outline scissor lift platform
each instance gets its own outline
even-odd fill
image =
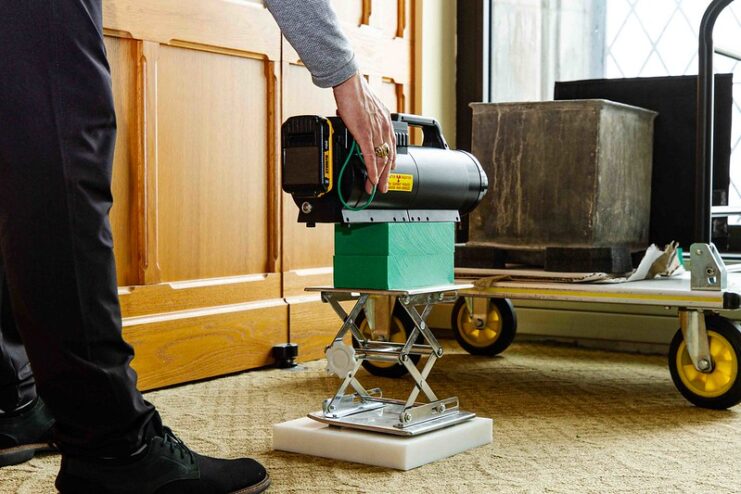
[[[320,293],[323,301],[330,304],[342,321],[340,329],[326,352],[329,370],[342,380],[334,395],[323,401],[322,410],[311,413],[307,417],[275,425],[273,429],[273,445],[274,449],[376,465],[406,470],[492,442],[494,421],[460,409],[458,397],[438,398],[427,379],[436,361],[443,356],[443,349],[434,336],[426,321],[434,305],[456,300],[459,290],[473,287],[463,284],[404,290],[382,290],[317,287],[306,290]],[[412,376],[414,384],[406,400],[391,399],[383,396],[380,388],[366,389],[357,376],[358,369],[369,364],[381,365],[370,369],[383,369],[386,373],[397,374],[400,368]],[[393,338],[389,337],[390,328],[380,320],[397,320]],[[398,323],[400,310],[406,316],[407,326]],[[342,302],[355,302],[348,314]],[[345,342],[348,334],[353,339],[352,346]],[[417,401],[420,394],[424,395],[426,402]],[[345,393],[352,387],[355,393]],[[382,332],[386,337],[376,339]],[[424,364],[417,368],[424,357]]]

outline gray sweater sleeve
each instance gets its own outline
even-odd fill
[[[267,6],[279,25],[284,35],[298,53],[302,61],[311,73],[315,84],[320,87],[333,87],[345,81],[357,72],[358,68],[352,47],[340,27],[338,19],[328,0],[266,0]]]

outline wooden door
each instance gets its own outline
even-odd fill
[[[296,223],[296,207],[280,188],[279,127],[288,116],[304,113],[331,115],[335,110],[331,90],[318,90],[260,0],[104,0],[104,27],[112,74],[119,130],[114,165],[112,222],[125,335],[138,352],[133,364],[140,376],[140,388],[149,389],[270,364],[270,348],[291,338],[301,345],[301,359],[318,358],[338,322],[316,296],[304,297],[303,286],[331,282],[332,230],[326,225],[311,231]],[[421,0],[336,0],[334,4],[353,43],[364,74],[392,111],[413,111],[414,57],[412,25],[419,31],[420,21],[413,22]]]
[[[114,167],[114,204],[112,218],[125,336],[138,352],[133,364],[139,375],[143,390],[269,364],[272,345],[288,340],[287,306],[281,292],[281,202],[277,156],[280,119],[280,32],[260,1],[198,0],[104,0],[104,22],[107,48],[111,64],[119,130]]]
[[[413,111],[413,93],[414,34],[412,29],[416,2],[409,0],[334,0],[333,5],[355,50],[361,72],[368,80],[370,85],[392,112]],[[322,304],[317,295],[306,295],[304,287],[314,285],[327,285],[332,283],[333,225],[318,225],[313,229],[297,223],[298,209],[288,194],[283,194],[283,293],[289,305],[290,340],[299,344],[300,361],[322,357],[324,348],[339,327],[338,320],[330,308]],[[300,62],[298,55],[284,38],[282,53],[283,69],[283,121],[294,115],[311,114],[326,116],[335,115],[336,108],[331,89],[321,89],[313,86],[309,72]]]

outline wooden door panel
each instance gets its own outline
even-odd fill
[[[114,165],[114,206],[112,217],[126,338],[134,345],[137,355],[134,364],[146,389],[270,364],[270,347],[288,339],[287,305],[281,297],[280,248],[281,203],[277,154],[280,117],[280,75],[281,37],[277,25],[259,0],[104,0],[104,28],[113,77],[119,132]]]
[[[352,26],[356,26],[360,25],[363,19],[363,0],[332,0],[331,4],[341,22],[347,23]]]
[[[125,318],[190,310],[201,308],[252,302],[280,297],[281,289],[281,273],[268,273],[234,277],[162,283],[151,285],[123,287],[118,289],[122,312]]]
[[[248,1],[219,0],[103,0],[104,27],[110,32],[115,32],[123,37],[169,45],[196,45],[218,51],[226,49],[263,55],[269,60],[280,61],[280,33],[278,27],[262,2]]]
[[[283,193],[283,219],[283,272],[292,272],[308,268],[331,266],[334,248],[333,233],[333,225],[320,224],[313,228],[307,228],[305,224],[300,224],[296,221],[298,214],[298,208],[289,194]],[[303,66],[287,63],[284,67],[285,72],[284,91],[284,120],[296,115],[311,114],[326,116],[335,115],[336,107],[332,90],[319,88],[313,85],[310,74]],[[288,279],[288,285],[293,284]],[[299,286],[299,292],[304,290]],[[326,272],[322,277],[326,279]]]
[[[267,86],[264,63],[259,60],[174,47],[162,46],[159,53],[158,91],[160,95],[158,108],[159,188],[157,205],[159,258],[163,282],[218,277],[265,272],[268,258],[268,193],[267,152],[268,134]]]
[[[376,90],[380,98],[391,112],[405,112],[403,103],[404,101],[403,86],[395,83],[393,80],[383,79],[380,85]]]
[[[297,207],[280,189],[278,126],[289,116],[299,114],[333,115],[335,108],[331,90],[316,89],[294,50],[281,40],[280,32],[260,0],[104,0],[104,17],[119,123],[118,147],[114,160],[114,206],[112,216],[126,335],[137,349],[136,367],[146,389],[262,365],[270,362],[269,347],[288,338],[289,303],[279,297],[302,294],[305,285],[331,282],[332,225],[324,225],[312,230],[296,223]],[[392,111],[411,110],[413,80],[410,0],[332,0],[354,48],[361,71],[374,81],[374,88]],[[324,338],[336,332],[338,320],[315,298],[298,300],[290,313],[296,325],[291,337],[305,342],[304,358],[321,356]]]
[[[283,116],[284,121],[292,116],[306,114],[314,114],[328,116],[334,115],[336,111],[336,106],[332,90],[314,86],[310,74],[306,68],[300,65],[289,64],[285,76]]]
[[[403,24],[404,13],[399,11],[400,8],[404,9],[404,0],[372,0],[372,13],[370,17],[370,26],[380,30],[385,37],[392,38],[396,37],[399,32],[403,33],[403,25],[399,26],[400,20]]]
[[[281,301],[254,303],[228,307],[219,307],[185,313],[153,316],[127,319],[124,323],[124,336],[137,350],[132,365],[139,374],[139,387],[144,390],[231,373],[268,364],[273,361],[271,350],[274,345],[285,342],[288,324],[286,307]]]
[[[348,37],[353,45],[360,70],[379,97],[392,112],[411,111],[414,107],[409,88],[413,87],[413,53],[411,0],[374,0],[350,1],[338,0],[333,2]],[[283,293],[289,305],[290,333],[291,341],[300,344],[299,356],[303,360],[323,357],[324,348],[338,329],[339,321],[328,306],[320,302],[317,297],[305,296],[305,286],[332,284],[333,225],[319,225],[313,230],[296,223],[298,209],[289,196],[285,194],[283,204]],[[284,41],[282,53],[283,63],[283,121],[292,115],[303,114],[333,115],[335,108],[330,91],[322,92],[313,87],[309,73],[300,63],[298,55],[288,43]]]
[[[362,73],[368,74],[371,86],[392,112],[407,111],[405,88],[410,84],[411,38],[395,37],[397,32],[408,33],[405,29],[399,28],[398,22],[407,23],[407,0],[365,0],[333,3],[343,23],[344,28],[353,45]],[[284,196],[283,233],[283,272],[287,273],[284,294],[298,295],[292,291],[300,281],[294,276],[298,270],[304,270],[302,281],[329,280],[326,274],[314,278],[308,270],[331,266],[333,251],[332,226],[320,225],[314,229],[308,229],[296,223],[297,209],[290,197]],[[309,73],[299,62],[298,53],[285,41],[283,47],[284,72],[283,91],[283,121],[293,115],[304,114],[332,115],[336,110],[330,91],[319,90],[312,85]],[[350,20],[356,18],[359,13],[370,20],[371,25],[358,25]]]

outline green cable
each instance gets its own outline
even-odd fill
[[[342,178],[346,168],[355,153],[365,165],[364,158],[357,148],[357,144],[354,140],[353,143],[346,159],[340,170],[338,177],[337,192],[340,200],[345,209],[352,211],[361,211],[369,207],[375,196],[376,192],[377,186],[374,186],[370,195],[370,196],[364,205],[357,207],[355,207],[348,205],[341,191]]]

